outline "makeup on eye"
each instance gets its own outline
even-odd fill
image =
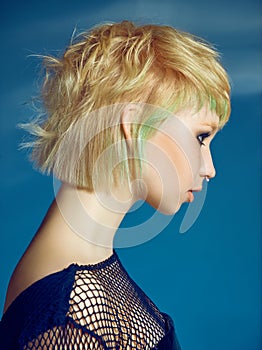
[[[206,133],[202,133],[197,136],[197,139],[202,147],[203,144],[205,147],[205,143],[203,141],[211,135],[211,133],[209,132],[204,132]]]

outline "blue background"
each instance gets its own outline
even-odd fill
[[[178,231],[186,209],[186,204],[162,233],[150,241],[140,246],[118,250],[118,254],[132,277],[156,303],[161,310],[169,313],[174,319],[177,333],[183,350],[260,350],[262,345],[261,332],[261,217],[261,93],[262,87],[261,44],[262,12],[259,0],[245,1],[207,1],[203,0],[153,1],[146,0],[126,1],[44,1],[6,1],[1,3],[1,93],[0,97],[1,119],[1,194],[0,281],[0,307],[2,307],[9,278],[17,262],[36,231],[53,197],[52,178],[41,175],[32,169],[31,165],[26,159],[26,153],[16,150],[25,133],[15,127],[18,122],[25,121],[32,116],[32,111],[23,103],[36,93],[39,62],[28,55],[32,54],[59,53],[68,43],[75,25],[80,31],[100,22],[130,19],[145,23],[167,24],[203,37],[214,44],[222,54],[222,61],[232,78],[232,116],[230,121],[213,142],[213,152],[217,175],[210,183],[205,204],[198,219],[192,228],[183,235]],[[145,206],[141,215],[146,215],[150,209]]]

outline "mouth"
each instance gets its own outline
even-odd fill
[[[198,188],[197,188],[189,190],[191,192],[198,192],[202,191],[202,188],[200,187]]]
[[[196,189],[192,189],[188,191],[187,190],[188,196],[188,202],[191,202],[189,203],[193,202],[194,198],[194,196],[193,192],[199,192],[203,189],[201,188],[194,188]]]

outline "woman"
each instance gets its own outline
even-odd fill
[[[41,96],[46,116],[45,120],[39,120],[24,126],[37,137],[25,146],[33,147],[32,158],[43,172],[52,173],[62,181],[62,185],[35,236],[19,262],[10,280],[2,320],[0,324],[0,337],[2,349],[180,349],[171,318],[160,311],[127,274],[113,247],[114,236],[125,214],[137,200],[142,199],[161,212],[170,215],[178,211],[182,203],[194,201],[193,191],[201,191],[203,181],[216,176],[209,147],[217,131],[225,125],[230,115],[229,85],[227,75],[218,61],[218,55],[209,45],[190,35],[166,26],[151,25],[135,26],[132,22],[125,21],[117,24],[104,24],[80,35],[68,47],[61,58],[44,57],[45,73]]]

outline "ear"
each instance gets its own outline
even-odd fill
[[[123,111],[121,115],[121,128],[124,134],[129,149],[132,149],[132,136],[133,138],[132,131],[132,124],[136,122],[138,122],[139,118],[138,117],[140,113],[140,109],[138,105],[131,103],[125,106]]]

